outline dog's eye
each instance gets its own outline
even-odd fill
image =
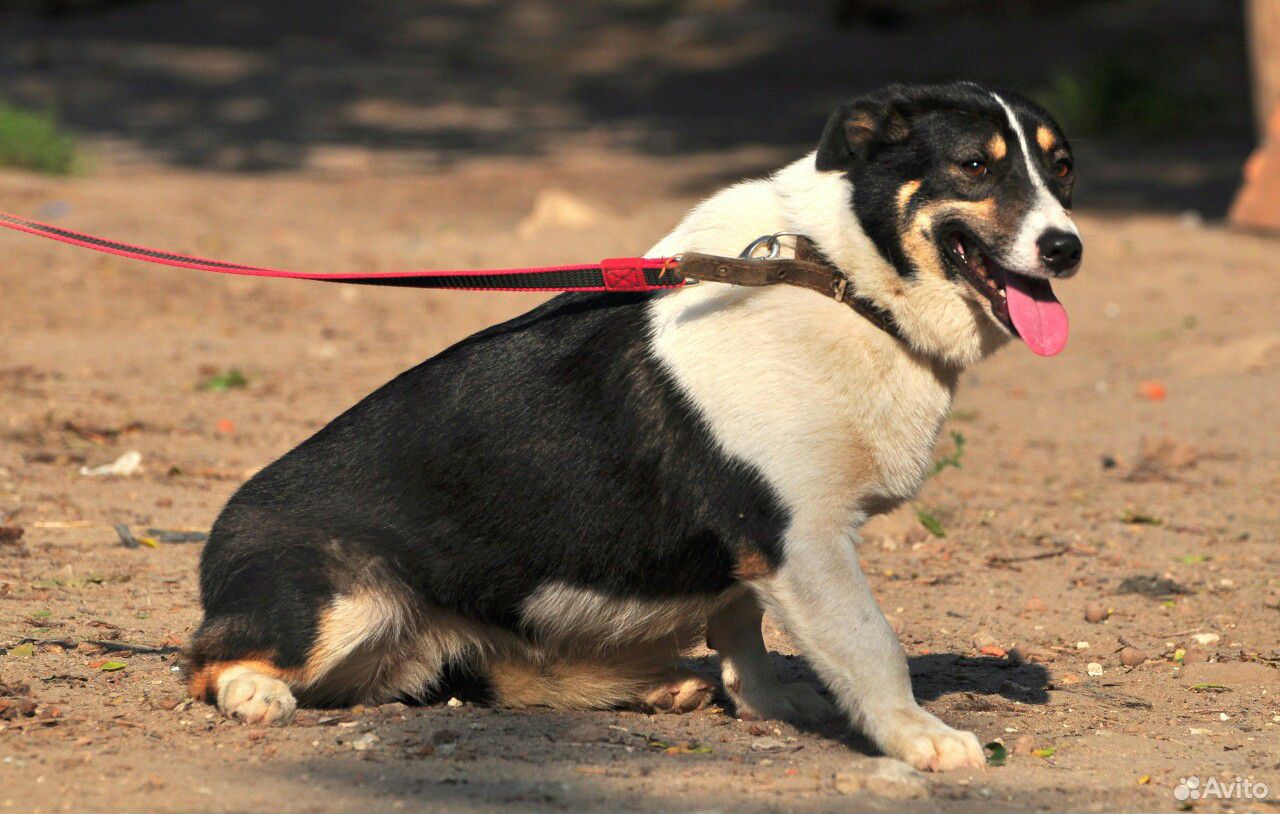
[[[980,159],[971,159],[969,160],[960,162],[959,166],[964,173],[974,178],[979,178],[984,176],[988,173],[988,168],[986,162]]]
[[[1073,168],[1073,164],[1071,160],[1067,158],[1063,158],[1056,161],[1053,166],[1053,171],[1055,176],[1060,179],[1065,179],[1071,175]]]

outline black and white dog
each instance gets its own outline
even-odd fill
[[[847,717],[886,754],[933,771],[983,765],[976,736],[946,726],[914,701],[903,651],[876,603],[854,553],[861,523],[913,497],[922,483],[961,371],[1017,335],[1042,356],[1058,352],[1066,342],[1067,320],[1048,283],[1076,272],[1083,249],[1068,212],[1074,177],[1069,142],[1048,114],[1023,98],[958,83],[887,88],[840,108],[831,118],[816,151],[766,179],[732,186],[695,208],[649,255],[694,251],[733,256],[760,234],[803,233],[899,326],[897,339],[835,300],[792,287],[748,288],[710,282],[663,294],[562,295],[520,317],[474,335],[391,381],[243,485],[217,519],[200,565],[204,621],[187,651],[190,689],[236,720],[287,723],[297,703],[343,704],[423,697],[466,677],[501,705],[689,711],[707,703],[714,684],[677,664],[681,652],[703,640],[722,657],[722,684],[740,716],[811,720],[835,712],[812,686],[779,682],[760,635],[763,608],[774,608]]]

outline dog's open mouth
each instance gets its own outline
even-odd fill
[[[1055,296],[1048,281],[1013,272],[995,263],[977,240],[965,232],[957,230],[947,233],[943,241],[945,255],[964,279],[990,303],[993,314],[1004,326],[1021,339],[1039,356],[1057,355],[1067,343],[1068,322],[1065,310]]]

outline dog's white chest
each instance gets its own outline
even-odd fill
[[[846,520],[883,510],[913,495],[923,481],[942,420],[950,406],[953,384],[845,306],[800,289],[747,290],[705,285],[654,301],[652,308],[654,350],[699,410],[719,445],[728,453],[753,465],[776,491],[795,517]]]

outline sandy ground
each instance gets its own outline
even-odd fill
[[[1277,242],[1173,216],[1090,215],[1081,216],[1088,254],[1083,274],[1058,288],[1074,323],[1068,351],[1050,361],[1013,346],[967,374],[948,430],[967,439],[961,464],[930,479],[918,504],[938,519],[946,537],[931,536],[913,522],[881,523],[861,548],[862,561],[911,658],[917,693],[931,712],[1015,751],[1000,768],[857,787],[878,764],[838,726],[816,731],[735,720],[719,707],[688,716],[498,711],[470,705],[303,711],[288,730],[242,727],[183,697],[175,650],[197,624],[196,543],[123,548],[112,527],[204,529],[239,482],[385,380],[474,330],[530,307],[538,297],[372,290],[237,279],[139,265],[6,233],[0,236],[0,525],[24,530],[0,545],[0,810],[711,810],[880,810],[903,806],[946,811],[1172,809],[1181,777],[1268,782],[1272,802],[1188,801],[1195,810],[1272,810],[1280,791],[1280,517],[1274,499],[1280,484],[1280,265]],[[661,161],[590,154],[457,165],[434,174],[374,177],[339,172],[248,176],[135,168],[64,181],[0,174],[6,208],[88,231],[247,262],[337,271],[594,259],[643,250],[716,178],[786,156],[735,154]],[[587,205],[579,226],[528,217],[538,197],[559,188]],[[142,472],[118,479],[80,475],[133,449],[142,454]],[[783,633],[769,638],[780,670],[808,675]],[[235,367],[249,385],[217,393],[200,384]],[[1122,666],[1121,648],[1141,650],[1145,663]]]

